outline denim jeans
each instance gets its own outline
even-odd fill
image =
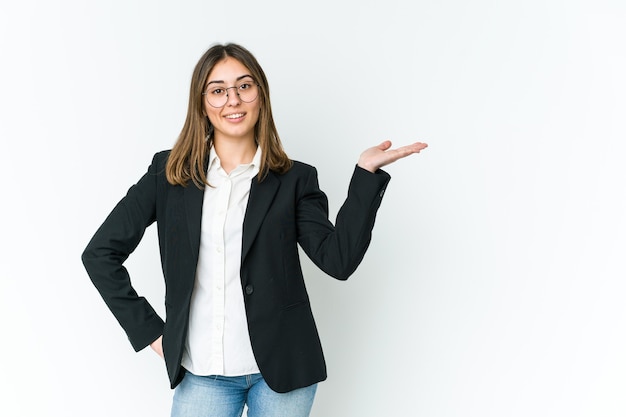
[[[231,377],[217,376],[198,376],[186,371],[185,376],[180,384],[175,389],[171,413],[171,417],[241,417],[244,408],[244,404],[248,406],[247,417],[309,417],[316,391],[317,384],[284,393],[277,393],[270,389],[260,374]]]

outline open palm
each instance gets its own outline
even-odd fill
[[[384,166],[415,153],[418,153],[428,146],[426,143],[418,142],[390,150],[392,143],[388,140],[381,143],[380,145],[369,148],[362,152],[359,159],[358,164],[360,167],[374,173],[378,169]]]

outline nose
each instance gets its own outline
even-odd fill
[[[230,87],[226,88],[227,98],[227,104],[230,105],[236,105],[240,103],[240,98],[238,94],[238,91],[236,86],[232,86],[234,87]],[[234,89],[234,92],[229,92],[230,89]]]

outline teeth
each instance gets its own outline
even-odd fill
[[[236,114],[232,114],[225,116],[226,118],[233,119],[243,117],[244,115],[243,113],[240,113]]]

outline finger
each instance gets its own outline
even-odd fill
[[[390,148],[392,144],[392,142],[388,140],[385,141],[383,141],[379,146],[378,144],[378,148],[384,151]]]
[[[424,149],[424,148],[428,147],[428,145],[427,143],[417,142],[413,145],[415,146],[420,150]]]
[[[401,147],[396,149],[395,152],[389,151],[386,153],[388,154],[392,153],[393,155],[392,161],[406,157],[414,153],[419,153],[423,149],[427,147],[427,144],[418,142],[412,144]]]
[[[417,142],[412,144],[405,146],[404,148],[408,151],[413,153],[418,153],[422,150],[428,146],[426,143]]]

